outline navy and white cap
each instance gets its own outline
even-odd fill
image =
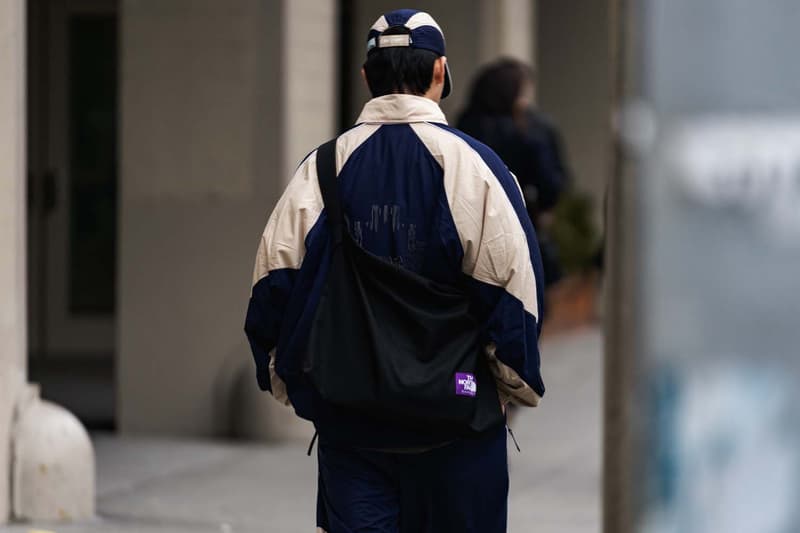
[[[376,48],[401,47],[410,47],[429,50],[440,56],[445,56],[445,40],[441,28],[429,14],[421,11],[410,9],[400,9],[383,15],[374,23],[369,32],[367,39],[367,53]],[[442,96],[443,98],[449,95],[452,89],[452,78],[448,64],[446,64],[445,80]],[[406,28],[409,32],[408,34],[391,35],[382,35],[386,30],[397,26]]]

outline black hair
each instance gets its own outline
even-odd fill
[[[433,51],[408,47],[394,47],[380,48],[376,47],[369,51],[366,61],[363,66],[367,83],[373,97],[383,96],[388,94],[401,93],[417,95],[424,95],[432,84],[434,63],[439,56]],[[386,29],[381,35],[394,35],[410,33],[408,29],[401,26]]]
[[[524,83],[535,79],[535,74],[532,68],[517,60],[509,58],[504,58],[488,65],[481,70],[475,80],[472,87],[468,107],[469,111],[489,114],[508,115],[513,114],[514,104],[522,90]]]

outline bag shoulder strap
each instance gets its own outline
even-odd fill
[[[336,180],[336,145],[337,137],[319,146],[316,156],[316,164],[318,180],[327,214],[327,222],[330,229],[334,244],[341,242],[344,230],[344,217],[339,196]]]

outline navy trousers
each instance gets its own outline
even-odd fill
[[[319,476],[317,524],[329,533],[505,533],[507,520],[508,470],[505,428],[501,427],[475,439],[462,439],[439,448],[420,453],[396,453],[345,449],[327,444],[322,437],[318,449]]]

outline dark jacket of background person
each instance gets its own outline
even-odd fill
[[[567,173],[562,160],[559,138],[554,126],[541,114],[533,110],[525,110],[522,126],[512,116],[475,112],[469,111],[461,116],[458,122],[458,128],[492,148],[502,159],[517,177],[525,195],[531,217],[535,221],[538,214],[551,210],[556,204],[567,181]]]
[[[548,239],[544,215],[554,207],[569,181],[558,132],[552,123],[532,107],[533,75],[531,69],[522,63],[511,59],[503,59],[485,67],[474,81],[468,106],[459,118],[457,124],[458,128],[492,148],[516,176],[524,193],[529,214],[538,233],[545,273],[545,284],[550,285],[562,277],[556,251]]]

